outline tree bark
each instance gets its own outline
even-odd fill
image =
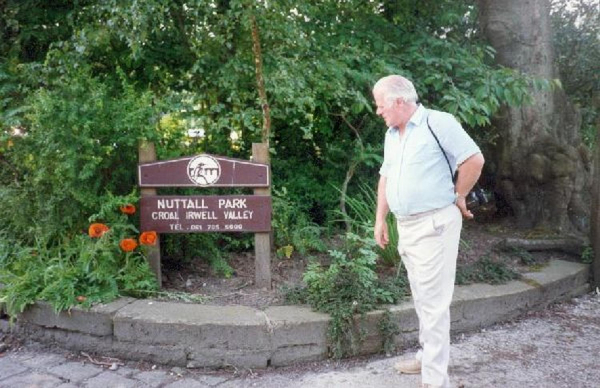
[[[592,263],[593,283],[593,287],[600,287],[600,129],[600,118],[597,122],[597,132],[593,170],[592,194],[591,217],[590,239],[594,254],[594,258]]]
[[[590,159],[588,150],[582,142],[580,132],[581,119],[579,113],[567,99],[563,89],[532,91],[534,103],[518,108],[505,107],[494,123],[504,132],[498,145],[498,165],[496,189],[512,210],[520,227],[539,228],[568,233],[587,233],[589,226]],[[550,5],[549,0],[479,0],[479,6],[481,27],[484,35],[497,52],[496,60],[498,64],[512,68],[535,77],[549,79],[557,78],[551,42]]]
[[[269,141],[271,136],[271,125],[270,108],[268,102],[264,80],[263,71],[263,67],[259,30],[255,15],[251,13],[252,32],[253,50],[255,65],[255,71],[258,91],[263,113],[262,143],[269,145]],[[270,158],[267,154],[267,163]]]

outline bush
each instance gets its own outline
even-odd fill
[[[272,198],[273,204],[273,211],[272,228],[274,233],[275,245],[280,256],[291,257],[294,251],[304,255],[311,251],[325,251],[326,247],[321,238],[322,228],[315,223],[311,221],[302,208],[292,202],[285,187],[280,190],[274,189]]]
[[[126,195],[136,187],[138,140],[154,136],[158,117],[157,108],[150,93],[139,93],[126,84],[113,89],[91,75],[91,71],[81,67],[51,83],[48,87],[40,89],[28,102],[28,123],[23,136],[12,138],[13,145],[4,157],[14,173],[0,185],[0,199],[6,206],[0,207],[0,225],[10,235],[27,244],[32,243],[43,234],[46,241],[76,234],[85,229],[88,215],[95,213],[105,201],[109,192],[119,195]]]
[[[455,284],[464,285],[474,283],[503,284],[509,281],[520,278],[519,274],[500,262],[494,262],[488,257],[484,256],[478,261],[472,264],[463,266],[457,268]]]
[[[332,319],[328,331],[334,357],[338,358],[351,353],[355,353],[362,338],[361,333],[355,328],[354,319],[355,314],[363,315],[367,312],[376,308],[378,304],[386,303],[390,304],[395,303],[406,294],[406,290],[395,293],[383,287],[375,271],[377,255],[374,250],[376,244],[372,238],[363,238],[349,232],[346,236],[345,245],[341,251],[335,250],[329,251],[332,261],[328,268],[316,263],[310,264],[304,276],[307,288],[304,296],[313,309],[330,314]],[[297,297],[303,295],[294,289],[293,295]],[[385,325],[387,331],[393,331],[389,323]]]
[[[26,306],[40,300],[49,302],[56,311],[66,310],[74,305],[89,307],[96,302],[107,302],[121,295],[140,296],[157,290],[157,281],[143,253],[143,249],[137,241],[137,230],[131,223],[127,214],[114,212],[121,205],[126,204],[131,197],[112,197],[98,214],[89,218],[93,221],[104,220],[91,225],[87,234],[82,233],[72,236],[64,234],[59,240],[42,235],[32,245],[26,245],[5,233],[0,236],[0,282],[4,286],[0,291],[0,301],[5,303],[8,314],[14,316],[24,310]],[[113,209],[113,214],[106,213],[108,208]]]
[[[372,233],[374,226],[377,201],[377,194],[373,187],[366,184],[359,185],[359,193],[354,196],[346,196],[346,202],[348,209],[348,214],[340,214],[344,220],[349,222],[351,226],[351,230],[356,233],[359,230],[367,230]],[[389,236],[389,242],[385,249],[375,246],[375,250],[379,253],[383,260],[388,265],[399,264],[400,258],[398,251],[398,234],[396,221],[394,216],[390,214],[386,219]]]

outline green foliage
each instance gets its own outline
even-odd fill
[[[401,332],[398,325],[392,321],[392,316],[389,310],[386,310],[383,315],[378,325],[379,330],[382,338],[383,346],[383,351],[385,354],[389,354],[395,350],[394,337],[400,334]]]
[[[226,2],[154,0],[131,2],[86,0],[51,9],[44,7],[28,14],[23,7],[11,2],[5,9],[15,31],[35,31],[37,41],[44,42],[31,59],[31,66],[23,67],[23,58],[4,50],[12,59],[5,73],[10,87],[0,92],[0,98],[12,99],[6,105],[18,109],[0,120],[4,131],[13,123],[21,122],[30,130],[25,114],[31,106],[16,103],[41,85],[50,85],[55,111],[73,112],[75,103],[81,101],[107,118],[105,125],[118,129],[123,112],[135,120],[123,139],[127,147],[144,126],[156,130],[159,114],[144,122],[141,107],[164,113],[159,135],[150,137],[158,142],[158,154],[163,158],[203,152],[247,157],[253,141],[259,140],[263,111],[257,103],[250,26],[251,14],[257,18],[263,50],[264,73],[272,120],[271,152],[276,185],[288,188],[291,201],[304,207],[313,220],[323,225],[339,200],[335,188],[344,180],[346,168],[360,155],[346,150],[355,149],[356,136],[349,128],[358,128],[366,150],[381,144],[382,124],[373,114],[370,89],[376,78],[391,73],[401,73],[413,78],[425,103],[451,111],[470,127],[485,125],[502,102],[523,102],[524,79],[511,71],[488,66],[493,51],[468,37],[476,23],[472,3],[444,1],[444,5],[411,1],[375,3],[353,0],[341,2],[332,0],[316,3],[285,0],[266,3],[235,0]],[[57,86],[83,85],[75,69],[84,69],[93,81],[83,89],[91,91],[90,96],[53,92]],[[358,173],[368,176],[374,172],[374,161],[361,159]],[[98,186],[132,179],[127,176],[114,176],[114,180],[99,180]],[[191,139],[184,134],[189,128],[203,132],[203,136]],[[74,120],[55,127],[67,132]],[[129,150],[119,143],[119,155],[130,155]],[[33,35],[14,37],[20,42],[24,44]],[[18,89],[21,84],[36,84],[35,88]],[[87,120],[89,127],[96,131],[95,120]],[[124,88],[132,98],[122,98]],[[480,137],[492,142],[495,135]],[[36,82],[20,82],[28,77]]]
[[[520,275],[502,263],[493,261],[488,257],[484,256],[479,260],[472,264],[457,267],[455,284],[464,285],[474,283],[503,284],[511,280],[520,279]]]
[[[553,31],[552,42],[560,76],[565,92],[577,104],[582,115],[582,124],[581,131],[585,142],[591,149],[595,141],[598,121],[600,113],[600,8],[597,2],[582,0],[571,1],[559,0],[552,0],[552,7],[551,20]]]
[[[588,264],[592,264],[594,260],[594,251],[592,247],[590,246],[586,246],[583,251],[581,255],[581,259],[582,263]]]
[[[504,248],[503,247],[502,251],[512,257],[514,257],[520,260],[522,264],[530,266],[536,264],[535,259],[528,251],[522,248],[512,246],[508,246]]]
[[[362,335],[355,320],[355,314],[363,315],[367,312],[376,308],[379,303],[396,303],[401,296],[381,287],[375,272],[376,258],[374,251],[375,244],[372,238],[363,238],[351,233],[347,233],[344,249],[329,251],[333,262],[326,268],[317,263],[311,263],[304,275],[304,280],[307,286],[306,299],[313,309],[327,313],[331,315],[331,321],[328,333],[332,347],[333,356],[338,358],[351,353],[355,353],[360,343]]]
[[[1,2],[0,39],[0,167],[0,229],[24,251],[41,243],[56,256],[70,245],[84,250],[76,238],[87,225],[88,216],[110,200],[109,192],[119,197],[134,193],[138,141],[152,140],[161,159],[205,152],[248,159],[252,143],[259,139],[263,119],[256,88],[249,20],[257,18],[263,52],[265,84],[272,118],[271,155],[274,185],[288,190],[274,193],[274,229],[277,246],[284,255],[323,249],[320,227],[328,222],[340,202],[337,188],[346,180],[350,166],[358,179],[375,175],[385,126],[373,113],[370,90],[377,78],[394,72],[413,78],[424,103],[453,112],[477,138],[491,144],[500,134],[481,130],[502,103],[518,104],[527,101],[526,88],[532,81],[506,69],[490,67],[494,51],[472,38],[476,20],[472,2],[402,0],[398,2],[378,2],[325,0],[318,2],[282,0],[277,2],[148,0],[131,2],[112,0],[55,1],[50,5],[34,0]],[[200,234],[189,236],[166,235],[161,249],[173,259],[190,259],[201,252],[224,277],[232,273],[223,251],[249,248],[248,239]],[[374,197],[361,188],[351,211],[355,232],[372,216]],[[390,220],[391,246],[382,253],[387,263],[397,262],[395,224]],[[190,129],[203,136],[187,136]]]
[[[183,262],[187,262],[198,259],[203,259],[209,262],[214,273],[218,276],[229,278],[233,275],[234,269],[227,263],[227,253],[222,250],[222,242],[228,238],[223,237],[218,234],[198,233],[193,234],[167,234],[161,235],[161,251],[164,253],[166,261]]]
[[[106,192],[122,195],[130,192],[136,187],[137,146],[140,139],[153,137],[158,113],[152,103],[152,93],[137,93],[125,83],[116,90],[112,90],[99,80],[91,76],[89,69],[80,68],[72,71],[63,79],[56,80],[51,88],[41,89],[30,99],[30,110],[27,116],[29,124],[25,136],[12,139],[14,146],[5,154],[6,162],[13,171],[13,178],[0,187],[0,198],[6,205],[0,209],[2,228],[26,242],[32,242],[35,236],[43,234],[50,240],[66,233],[72,234],[87,228],[87,214],[94,213],[106,200]],[[16,213],[14,209],[28,209]]]
[[[346,197],[346,202],[348,209],[348,215],[339,213],[346,220],[350,222],[351,230],[356,233],[362,230],[368,230],[372,231],[374,227],[376,206],[377,204],[377,194],[375,190],[372,186],[365,184],[360,184],[358,194]],[[376,246],[375,251],[379,253],[386,265],[399,264],[400,258],[397,248],[398,244],[398,235],[397,226],[394,216],[390,214],[386,219],[389,237],[389,242],[385,249]]]
[[[108,224],[110,230],[97,239],[82,233],[71,236],[64,236],[59,240],[42,235],[36,238],[33,244],[26,246],[5,232],[0,237],[0,283],[4,284],[0,291],[0,301],[5,302],[8,315],[15,316],[37,300],[47,301],[58,311],[65,310],[77,305],[88,307],[97,302],[107,302],[121,295],[137,296],[158,289],[155,277],[143,253],[143,249],[137,249],[131,252],[123,252],[119,247],[119,242],[124,238],[135,237],[137,230],[129,221],[126,215],[117,213],[117,208],[113,208],[114,215],[105,218],[112,221]],[[122,203],[125,198],[112,197],[112,204]],[[96,220],[103,214],[99,214],[91,217]]]
[[[310,221],[303,209],[290,201],[287,190],[284,186],[281,190],[273,190],[272,204],[273,208],[272,228],[274,232],[275,244],[278,254],[285,257],[290,258],[295,250],[301,255],[305,255],[312,251],[324,252],[326,248],[321,237],[322,232],[322,228]]]

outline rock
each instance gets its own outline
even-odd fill
[[[184,369],[180,367],[173,367],[170,371],[174,374],[178,376],[181,376],[185,374],[186,373]]]

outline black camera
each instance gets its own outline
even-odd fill
[[[466,196],[466,200],[467,208],[472,209],[488,204],[490,201],[489,195],[480,187],[476,187]]]

